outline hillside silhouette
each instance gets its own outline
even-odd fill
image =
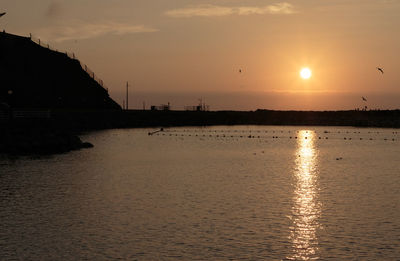
[[[100,126],[104,126],[106,120],[102,114],[112,112],[117,113],[121,111],[121,107],[109,97],[108,91],[102,85],[101,81],[86,66],[82,67],[81,63],[73,56],[46,48],[40,42],[36,43],[29,37],[23,37],[7,33],[3,31],[0,35],[0,153],[21,154],[61,153],[77,149],[93,147],[91,143],[81,141],[78,135],[81,129],[85,127],[87,119],[80,117],[81,113],[91,112],[93,125],[100,121]]]
[[[33,42],[30,37],[23,37],[3,32],[0,32],[0,103],[5,103],[14,108],[47,109],[107,109],[120,110],[121,108],[118,104],[109,97],[108,91],[104,88],[83,69],[80,63],[77,59],[70,58],[67,54],[51,50]]]

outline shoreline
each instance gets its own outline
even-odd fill
[[[400,128],[400,110],[374,111],[278,111],[269,110],[245,111],[177,111],[115,110],[56,110],[51,112],[49,118],[12,118],[0,121],[0,153],[23,155],[30,154],[49,154],[62,153],[74,150],[94,147],[89,143],[81,141],[78,135],[83,132],[106,129],[133,128],[155,128],[209,126],[257,125],[272,126],[329,126],[387,128]]]

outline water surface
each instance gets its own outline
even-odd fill
[[[95,148],[56,155],[13,158],[0,155],[0,260],[80,260],[84,259],[95,260],[287,260],[396,260],[400,255],[400,213],[399,209],[400,167],[400,135],[392,129],[317,127],[222,126],[203,128],[174,128],[149,136],[150,129],[111,130],[88,133],[81,138],[94,144]]]

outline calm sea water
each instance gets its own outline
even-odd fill
[[[93,143],[95,148],[58,155],[11,158],[0,155],[0,260],[271,260],[400,260],[400,131],[388,129],[317,127],[218,126],[203,128],[174,128],[149,136],[150,129],[111,130],[88,133],[81,138]]]

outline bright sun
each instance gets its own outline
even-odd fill
[[[312,72],[309,68],[305,67],[304,69],[303,67],[300,71],[300,74],[301,78],[305,79],[309,79],[311,77],[312,73]]]

